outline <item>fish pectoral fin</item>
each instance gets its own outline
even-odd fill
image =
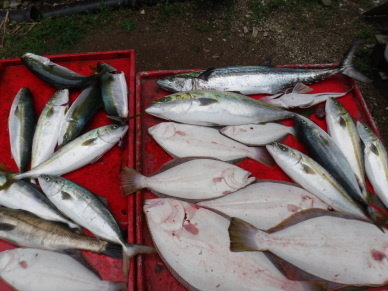
[[[208,81],[209,76],[212,74],[215,69],[214,67],[210,68],[207,69],[196,78],[201,79],[207,81]]]
[[[198,99],[198,100],[200,104],[200,106],[207,106],[218,102],[218,100],[210,98],[202,98]]]
[[[292,90],[293,93],[303,94],[306,93],[313,91],[314,90],[310,87],[300,82],[296,84]]]
[[[98,139],[96,138],[90,138],[92,139],[85,140],[82,144],[82,146],[87,146],[95,144],[93,143]]]
[[[10,231],[16,228],[16,225],[11,224],[7,223],[0,223],[0,231]]]

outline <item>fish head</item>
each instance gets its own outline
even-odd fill
[[[59,194],[62,190],[65,185],[65,180],[63,178],[55,176],[49,175],[40,175],[38,179],[40,187],[41,187],[44,193],[48,196],[53,196]]]
[[[247,124],[248,125],[229,126],[227,126],[221,129],[220,132],[225,135],[232,138],[251,135],[254,130],[255,129],[253,125]]]
[[[297,151],[283,144],[277,142],[273,142],[273,143],[266,145],[266,148],[270,154],[278,164],[279,162],[280,161],[288,161],[292,163],[300,161],[302,157]]]
[[[333,98],[328,98],[326,101],[325,107],[325,111],[326,111],[328,115],[330,111],[331,112],[333,113],[336,112],[340,115],[344,115],[348,113],[347,112],[345,108],[341,105],[337,99]]]
[[[19,267],[17,266],[22,262],[19,262],[20,258],[17,249],[13,249],[9,250],[1,251],[0,256],[0,275],[4,272],[9,272]]]
[[[374,133],[371,129],[370,127],[365,124],[358,121],[357,122],[357,130],[361,139],[366,146],[371,144],[378,140],[377,136]]]
[[[98,138],[102,140],[107,143],[115,144],[116,143],[124,136],[128,129],[127,125],[112,124],[106,126],[100,127],[97,131]]]
[[[250,184],[256,180],[256,178],[251,176],[251,173],[238,167],[234,166],[232,167],[226,168],[226,169],[222,171],[221,178],[225,183],[225,185],[226,183],[231,190],[232,188],[232,192],[244,187]],[[229,194],[230,192],[226,193],[223,194]]]
[[[69,90],[67,89],[64,89],[56,91],[49,101],[48,104],[50,104],[54,106],[60,106],[68,104],[69,100]]]
[[[192,78],[184,77],[182,77],[178,75],[179,76],[170,76],[157,80],[156,82],[158,86],[167,91],[173,92],[188,91],[193,90],[192,86],[193,82]]]
[[[160,98],[152,102],[148,108],[147,107],[145,111],[149,114],[165,119],[172,114],[185,114],[189,110],[192,105],[193,100],[193,96],[188,92],[180,92]]]
[[[48,58],[31,53],[26,53],[21,57],[23,61],[28,63],[31,64],[35,64],[39,65],[44,64],[42,65],[47,65],[51,62]]]
[[[149,134],[155,138],[161,138],[166,139],[164,138],[169,138],[175,135],[176,131],[175,123],[171,122],[163,122],[148,128],[148,130]]]

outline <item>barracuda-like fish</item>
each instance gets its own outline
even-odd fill
[[[339,73],[342,73],[363,82],[370,82],[371,80],[355,70],[351,63],[358,43],[356,43],[349,51],[339,67],[320,69],[311,69],[291,68],[264,66],[239,66],[219,68],[211,68],[206,70],[197,76],[190,77],[184,76],[183,78],[179,75],[166,77],[157,81],[157,84],[164,89],[172,92],[196,90],[208,90],[231,91],[239,92],[243,94],[262,94],[260,93],[273,94],[282,92],[298,83],[312,83],[322,80]]]
[[[232,161],[242,159],[248,157],[266,165],[272,166],[273,162],[265,148],[253,147],[249,147],[223,136],[217,129],[206,127],[182,124],[171,122],[163,122],[148,128],[149,134],[154,138],[159,145],[174,157],[184,158],[185,157],[210,157],[225,161]]]
[[[10,110],[8,122],[9,133],[12,156],[20,172],[26,171],[31,159],[31,151],[32,141],[36,124],[33,100],[30,90],[24,87],[20,89],[14,99]]]
[[[50,291],[54,290],[61,291],[66,291],[70,290],[75,291],[118,291],[125,287],[123,283],[110,282],[101,280],[98,276],[69,255],[36,249],[19,248],[17,249],[7,250],[0,253],[0,277],[14,288],[18,290],[41,291]]]
[[[279,108],[249,97],[231,92],[207,91],[191,91],[178,93],[163,97],[157,100],[153,101],[145,111],[150,114],[160,118],[194,125],[217,126],[238,125],[265,122],[286,119],[294,116],[294,113]]]
[[[268,229],[277,225],[285,219],[290,216],[305,209],[316,208],[329,210],[331,207],[310,193],[295,184],[271,181],[262,181],[251,184],[240,190],[223,197],[211,200],[208,200],[197,203],[198,205],[226,215],[230,217],[236,217],[244,220],[252,224],[261,229]]]
[[[21,58],[26,66],[36,75],[42,80],[59,89],[84,87],[88,85],[97,79],[99,75],[84,76],[77,73],[69,69],[54,63],[48,58],[30,53],[25,53]]]
[[[53,175],[62,175],[80,168],[96,160],[109,150],[118,142],[119,142],[126,132],[129,126],[107,125],[92,130],[84,134],[62,147],[52,155],[49,159],[38,166],[24,173],[13,175],[12,179],[34,178],[44,174]]]
[[[54,207],[43,193],[37,189],[37,187],[25,180],[20,180],[10,185],[8,189],[0,190],[0,205],[10,208],[15,209],[20,209],[28,211],[44,219],[52,221],[57,221],[68,224],[72,228],[79,228],[79,226],[73,222],[66,218]],[[1,184],[6,183],[6,172],[0,170],[0,178]]]
[[[86,189],[67,179],[59,177],[46,175],[42,175],[38,179],[43,191],[52,203],[63,213],[77,223],[90,231],[96,236],[108,241],[121,245],[123,249],[123,271],[126,275],[129,267],[129,262],[128,258],[134,254],[139,247],[132,248],[132,245],[126,243],[122,236],[121,231],[115,219],[111,213],[95,195]],[[149,248],[149,252],[153,252],[153,248]],[[146,252],[146,247],[142,250]]]
[[[366,218],[365,214],[349,196],[343,188],[333,177],[332,175],[312,159],[306,155],[288,146],[276,143],[267,146],[267,149],[282,170],[297,183],[326,203],[333,209],[339,211],[351,214],[361,218]]]
[[[371,183],[376,193],[382,201],[387,208],[388,206],[388,157],[387,152],[383,144],[377,136],[369,127],[364,124],[357,122],[357,129],[364,146],[365,169],[369,180]]]
[[[326,110],[326,120],[328,128],[328,132],[344,155],[350,164],[358,180],[358,183],[362,191],[363,196],[366,201],[371,200],[368,198],[369,194],[367,192],[365,184],[365,175],[362,150],[360,138],[355,124],[352,118],[346,109],[336,100],[331,98],[326,101],[325,112]]]
[[[124,119],[128,117],[128,90],[124,72],[118,72],[116,71],[112,72],[108,71],[101,75],[101,93],[104,106],[106,113],[110,116],[122,118]]]
[[[161,257],[168,266],[173,270],[172,274],[189,290],[202,290],[213,291],[217,290],[232,291],[240,290],[291,291],[306,291],[315,289],[313,285],[306,282],[288,280],[263,253],[234,253],[229,251],[229,239],[227,229],[229,220],[209,210],[174,199],[151,199],[145,201],[144,211],[153,241]]]
[[[98,110],[102,105],[100,88],[98,84],[95,84],[83,90],[77,98],[72,104],[66,114],[59,130],[58,145],[62,146],[69,142],[78,136]]]
[[[315,210],[307,210],[293,216],[278,227],[265,232],[237,218],[232,218],[229,229],[230,237],[230,247],[232,251],[269,251],[299,268],[309,273],[329,281],[342,284],[362,286],[371,285],[385,285],[388,280],[388,233],[381,231],[372,224],[362,221],[333,216],[334,214],[320,213]],[[307,217],[312,214],[316,216]]]
[[[240,189],[253,182],[255,178],[251,177],[251,173],[234,165],[214,159],[182,159],[172,161],[166,164],[160,169],[158,173],[148,177],[142,175],[135,170],[130,168],[124,168],[122,173],[121,182],[125,194],[129,194],[134,192],[143,188],[147,188],[160,195],[176,197],[191,200],[209,199],[214,198],[231,193]]]
[[[292,90],[291,92],[281,93],[264,97],[259,100],[282,108],[308,108],[325,101],[330,98],[339,98],[344,96],[348,94],[351,89],[349,91],[341,93],[326,92],[310,94],[305,94],[313,90],[313,89],[299,82]]]
[[[69,92],[66,88],[55,93],[47,103],[42,111],[38,120],[33,139],[32,148],[31,168],[35,167],[49,158],[53,153],[58,141],[59,134],[58,130],[64,119],[65,113],[68,108],[69,96]]]
[[[251,124],[235,126],[228,126],[221,129],[220,132],[225,135],[237,141],[247,145],[254,146],[263,146],[273,142],[281,140],[289,134],[295,135],[295,131],[293,127],[285,126],[281,124],[277,123],[265,123],[261,124]]]

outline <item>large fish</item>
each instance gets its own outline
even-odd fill
[[[357,128],[364,146],[365,169],[369,180],[371,183],[376,193],[387,208],[388,208],[388,157],[387,152],[383,144],[379,138],[373,132],[369,127],[364,124],[357,122]]]
[[[152,102],[145,111],[150,114],[160,118],[194,125],[215,126],[237,125],[266,122],[291,118],[295,114],[279,108],[249,97],[231,92],[207,91],[189,91],[187,92],[182,92],[163,97]]]
[[[275,226],[288,217],[305,209],[318,208],[329,210],[331,207],[310,193],[295,184],[271,181],[262,181],[251,184],[240,190],[223,197],[211,200],[208,200],[197,203],[198,205],[226,215],[230,217],[237,217],[250,223],[261,229],[268,229]]]
[[[57,221],[68,224],[72,228],[79,228],[79,226],[73,222],[66,218],[54,207],[43,193],[34,185],[25,180],[20,180],[12,184],[6,189],[0,191],[0,205],[10,208],[15,209],[20,209],[28,211],[44,219],[52,221]],[[6,182],[6,172],[0,171],[0,178],[1,184]]]
[[[184,158],[185,157],[210,157],[225,161],[232,161],[242,159],[248,157],[261,163],[272,166],[273,162],[265,148],[259,147],[249,147],[243,144],[237,142],[222,135],[217,129],[206,127],[182,124],[171,122],[163,122],[148,128],[149,134],[154,138],[159,145],[174,157]]]
[[[59,146],[62,146],[69,142],[78,136],[92,118],[96,113],[102,104],[101,98],[101,94],[99,84],[96,83],[83,90],[77,98],[72,104],[66,114],[59,130],[58,143]]]
[[[333,216],[335,214],[321,213],[316,210],[307,210],[294,215],[279,226],[265,232],[237,218],[232,218],[229,229],[230,237],[230,247],[232,251],[269,251],[304,271],[326,280],[342,284],[362,286],[369,285],[385,285],[388,281],[388,233],[380,231],[376,226],[367,222],[352,219]]]
[[[261,146],[266,145],[273,142],[281,140],[289,134],[295,135],[295,131],[293,127],[286,126],[278,123],[265,123],[261,124],[252,124],[233,126],[228,126],[221,129],[220,132],[225,135],[235,140],[247,145],[254,146]]]
[[[59,89],[84,87],[88,85],[97,79],[98,75],[84,76],[77,73],[69,69],[54,63],[48,58],[30,53],[25,53],[21,58],[26,66],[36,75],[42,80]]]
[[[305,282],[288,280],[272,263],[263,253],[232,253],[229,249],[229,239],[227,229],[229,220],[209,210],[174,199],[152,199],[145,202],[144,211],[153,241],[161,257],[179,281],[190,290],[222,290],[226,291],[245,290],[286,291],[313,290],[313,286]]]
[[[135,252],[133,247],[127,244],[122,236],[121,231],[114,217],[101,201],[93,193],[73,182],[64,178],[55,176],[43,175],[38,179],[43,191],[52,203],[63,213],[81,226],[89,230],[96,236],[108,241],[121,245],[123,249],[123,269],[125,275],[129,267],[129,262],[128,258]],[[152,252],[152,247],[149,251]]]
[[[172,92],[196,90],[207,90],[230,91],[239,92],[243,94],[257,94],[261,93],[272,94],[278,93],[292,87],[299,82],[308,84],[322,80],[339,73],[342,73],[363,82],[368,82],[372,81],[353,68],[352,61],[357,44],[354,44],[340,65],[340,66],[332,68],[316,69],[290,68],[266,66],[239,66],[219,68],[211,68],[206,70],[200,74],[191,77],[178,75],[166,77],[157,81],[157,84],[164,89]]]
[[[69,92],[66,88],[55,93],[47,103],[41,113],[37,123],[33,139],[32,147],[31,168],[33,168],[45,161],[52,155],[58,142],[59,133],[59,129],[64,119],[65,113],[68,108]]]
[[[107,125],[92,130],[84,134],[62,147],[57,151],[47,160],[31,170],[24,173],[13,175],[12,179],[20,179],[37,177],[43,174],[56,175],[62,175],[80,168],[94,161],[100,157],[106,152],[110,150],[117,142],[119,142],[126,132],[129,126]]]
[[[23,87],[18,92],[14,99],[10,110],[8,122],[9,133],[12,156],[17,166],[21,172],[26,171],[31,159],[31,150],[33,137],[36,123],[33,100],[30,90],[28,88]]]
[[[349,196],[342,186],[335,180],[331,174],[311,158],[295,149],[282,144],[274,143],[270,145],[267,145],[267,149],[281,169],[297,183],[329,205],[333,209],[343,212],[352,214],[362,218],[366,218],[364,213],[358,206]]]
[[[75,291],[118,291],[125,287],[123,283],[112,282],[101,280],[98,276],[76,260],[68,255],[55,252],[36,249],[22,248],[7,250],[0,253],[0,277],[6,282],[14,288],[18,290],[41,291],[50,291],[54,290],[61,291],[66,291],[70,290]]]
[[[160,195],[176,197],[191,200],[209,199],[214,198],[231,193],[240,189],[253,182],[255,178],[251,177],[251,173],[236,166],[228,163],[213,159],[182,159],[172,161],[166,164],[154,175],[147,177],[130,168],[124,168],[122,173],[121,182],[125,194],[129,194],[134,192],[143,188],[147,188]]]
[[[365,200],[369,200],[365,184],[365,173],[360,138],[355,123],[347,110],[336,100],[331,98],[326,101],[325,109],[326,113],[326,120],[328,128],[328,132],[348,161],[352,168],[355,174]]]

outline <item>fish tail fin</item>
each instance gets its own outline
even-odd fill
[[[144,188],[144,186],[143,179],[146,178],[134,169],[128,167],[124,167],[121,172],[121,186],[124,193],[124,195],[128,195],[137,191],[143,188]]]
[[[263,164],[270,167],[274,167],[275,163],[275,162],[268,152],[265,147],[250,147],[251,151],[249,158],[250,158]]]
[[[238,218],[233,217],[231,220],[230,225],[228,229],[230,238],[230,251],[257,251],[258,249],[255,239],[256,236],[261,233],[266,233],[259,230],[252,225]]]
[[[143,245],[133,244],[124,244],[124,242],[122,246],[123,254],[122,252],[123,262],[123,273],[126,277],[127,275],[129,270],[129,266],[130,258],[138,254],[150,254],[155,252],[155,248]]]
[[[12,184],[19,180],[16,176],[18,174],[16,173],[7,173],[4,175],[6,179],[5,178],[5,183],[1,184],[0,186],[0,190],[4,190],[9,188]]]
[[[372,82],[372,80],[360,72],[355,69],[353,65],[353,60],[355,52],[358,46],[360,45],[361,41],[356,41],[348,51],[345,57],[341,63],[340,68],[342,73],[347,76],[355,79],[362,82],[368,83]]]

